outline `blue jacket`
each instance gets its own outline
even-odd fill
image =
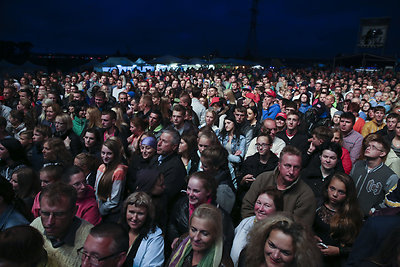
[[[281,111],[279,104],[273,104],[266,110],[263,109],[262,114],[262,120],[264,120],[268,118],[275,119],[276,115]]]
[[[303,113],[303,114],[307,112],[312,106],[310,105],[301,104],[300,109],[299,107],[299,112]]]
[[[160,267],[164,265],[164,240],[161,229],[157,227],[154,233],[149,232],[147,236],[143,238],[140,244],[134,259],[133,267],[142,266],[152,266],[156,267],[160,266]]]

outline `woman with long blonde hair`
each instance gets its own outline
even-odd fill
[[[86,129],[95,128],[101,128],[101,113],[99,109],[95,107],[89,107],[86,111],[87,126]]]

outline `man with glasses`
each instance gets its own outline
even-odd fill
[[[388,143],[384,141],[383,137],[377,134],[371,134],[366,137],[365,143],[364,160],[360,160],[355,163],[350,174],[356,186],[357,197],[362,211],[365,217],[371,214],[377,209],[385,207],[384,200],[385,200],[385,196],[389,191],[397,182],[399,178],[391,169],[384,164],[384,161],[389,151],[390,147]]]
[[[40,217],[36,218],[30,225],[39,230],[42,234],[45,242],[44,247],[48,255],[48,259],[47,266],[56,266],[63,267],[80,266],[81,259],[76,252],[78,248],[82,247],[93,225],[75,216],[77,208],[76,206],[77,194],[75,189],[71,186],[63,183],[58,182],[49,185],[42,189],[40,196]]]
[[[67,168],[62,177],[62,181],[67,184],[72,185],[77,192],[77,200],[76,204],[77,208],[76,216],[87,221],[94,225],[98,225],[101,221],[101,217],[95,195],[95,191],[91,186],[86,183],[86,177],[82,169],[74,165],[74,166]]]
[[[281,191],[283,195],[284,205],[283,210],[287,212],[293,213],[296,217],[301,218],[302,222],[310,226],[313,224],[316,207],[316,203],[311,189],[303,180],[299,179],[301,170],[302,152],[296,148],[291,146],[287,146],[282,150],[277,169],[271,171],[265,172],[256,177],[250,188],[243,199],[241,213],[243,218],[244,218],[254,215],[254,204],[259,194],[268,187],[273,187]]]
[[[94,266],[109,267],[118,267],[123,266],[124,262],[125,262],[129,246],[129,239],[128,232],[124,230],[121,225],[114,223],[102,223],[92,228],[85,241],[84,246],[77,250],[81,258],[82,267]]]
[[[272,153],[273,153],[278,157],[279,157],[282,150],[286,145],[286,144],[283,140],[278,137],[276,137],[277,131],[276,121],[272,119],[267,119],[265,120],[264,120],[261,127],[260,132],[268,135],[271,136],[272,140],[273,140],[272,145],[270,149]],[[250,143],[246,153],[245,159],[253,155],[257,152],[256,143],[257,138],[253,138],[253,139]]]

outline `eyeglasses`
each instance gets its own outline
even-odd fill
[[[88,254],[88,253],[83,250],[84,249],[82,246],[81,248],[77,250],[77,253],[81,258],[83,260],[87,258],[89,260],[90,264],[96,266],[100,264],[101,262],[114,257],[118,256],[121,252],[117,252],[112,254],[108,256],[99,258],[98,256]]]
[[[271,145],[271,144],[264,143],[264,144],[257,143],[255,144],[257,148],[265,148]]]
[[[51,216],[52,216],[57,219],[60,219],[65,217],[65,216],[69,213],[65,211],[61,212],[49,212],[40,210],[40,214],[42,218],[47,218]]]
[[[367,145],[366,148],[367,150],[368,148],[372,149],[382,152],[384,151],[382,149],[378,149],[375,145]]]

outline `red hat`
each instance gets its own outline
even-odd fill
[[[276,98],[276,93],[275,92],[271,90],[267,90],[266,93],[268,95],[274,98]]]
[[[246,93],[245,96],[246,98],[250,98],[251,99],[255,102],[257,102],[257,99],[255,94],[253,93]]]
[[[219,97],[216,97],[212,98],[212,100],[210,106],[211,106],[216,103],[219,103],[220,99]]]
[[[276,116],[276,118],[281,117],[285,119],[286,121],[287,117],[287,114],[283,113],[284,112],[279,112]]]

